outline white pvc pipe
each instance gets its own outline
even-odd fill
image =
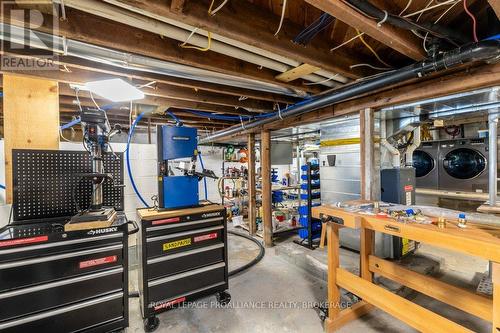
[[[386,148],[391,155],[392,157],[392,164],[394,168],[399,168],[401,163],[399,150],[387,141],[387,127],[386,122],[385,115],[383,112],[382,117],[382,118],[380,122],[380,129],[381,141],[380,143],[382,147]]]
[[[94,0],[64,0],[64,5],[69,7],[134,27],[145,30],[183,42],[187,40],[194,27],[174,21],[152,13],[148,13],[148,17],[144,16],[136,7],[127,5],[118,1],[106,1],[121,8],[114,7]],[[215,52],[239,59],[267,68],[280,72],[285,72],[301,64],[295,61],[293,66],[268,58],[262,54],[268,55],[273,54],[263,50],[255,48],[256,53],[246,51],[241,48],[233,46],[234,44],[247,45],[223,37],[216,34],[212,34],[211,50]],[[199,31],[205,35],[195,33],[189,40],[189,44],[201,47],[207,47],[207,31]],[[331,78],[335,74],[322,71],[325,76],[313,74],[305,75],[301,78],[313,82],[320,82],[325,80],[325,78]],[[322,84],[330,87],[336,87],[335,81],[329,81]],[[229,44],[219,41],[224,38]],[[62,0],[53,0],[58,4]],[[288,59],[280,56],[280,60]],[[335,79],[341,80],[338,75]]]

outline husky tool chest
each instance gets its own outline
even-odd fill
[[[0,333],[20,332],[112,332],[128,327],[128,224],[122,212],[113,225],[107,228],[68,232],[64,232],[62,224],[54,222],[44,222],[9,225],[0,230]]]
[[[138,238],[140,255],[139,285],[142,313],[145,320],[145,331],[154,331],[160,323],[156,315],[177,305],[213,294],[217,294],[217,300],[223,304],[229,302],[230,296],[226,291],[228,287],[227,242],[226,212],[224,206],[213,204],[207,204],[200,207],[166,211],[158,211],[150,209],[138,209],[138,216],[141,221],[140,226],[141,234]]]

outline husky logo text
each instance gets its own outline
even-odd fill
[[[111,227],[113,228],[95,229],[91,230],[86,233],[89,235],[96,235],[108,233],[119,231],[117,227]]]

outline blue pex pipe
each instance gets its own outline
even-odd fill
[[[130,164],[130,160],[129,156],[130,146],[131,140],[137,124],[142,119],[145,114],[145,112],[143,112],[136,118],[130,129],[127,142],[126,151],[126,160],[127,170],[133,189],[137,196],[146,208],[150,207],[149,206],[142,196],[138,190],[133,177]]]
[[[5,190],[6,189],[5,185],[0,184],[0,189],[4,189]]]

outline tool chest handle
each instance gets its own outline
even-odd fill
[[[130,220],[127,222],[127,226],[128,224],[132,224],[134,228],[132,230],[128,230],[128,235],[132,235],[138,232],[139,231],[139,227],[135,220]]]

